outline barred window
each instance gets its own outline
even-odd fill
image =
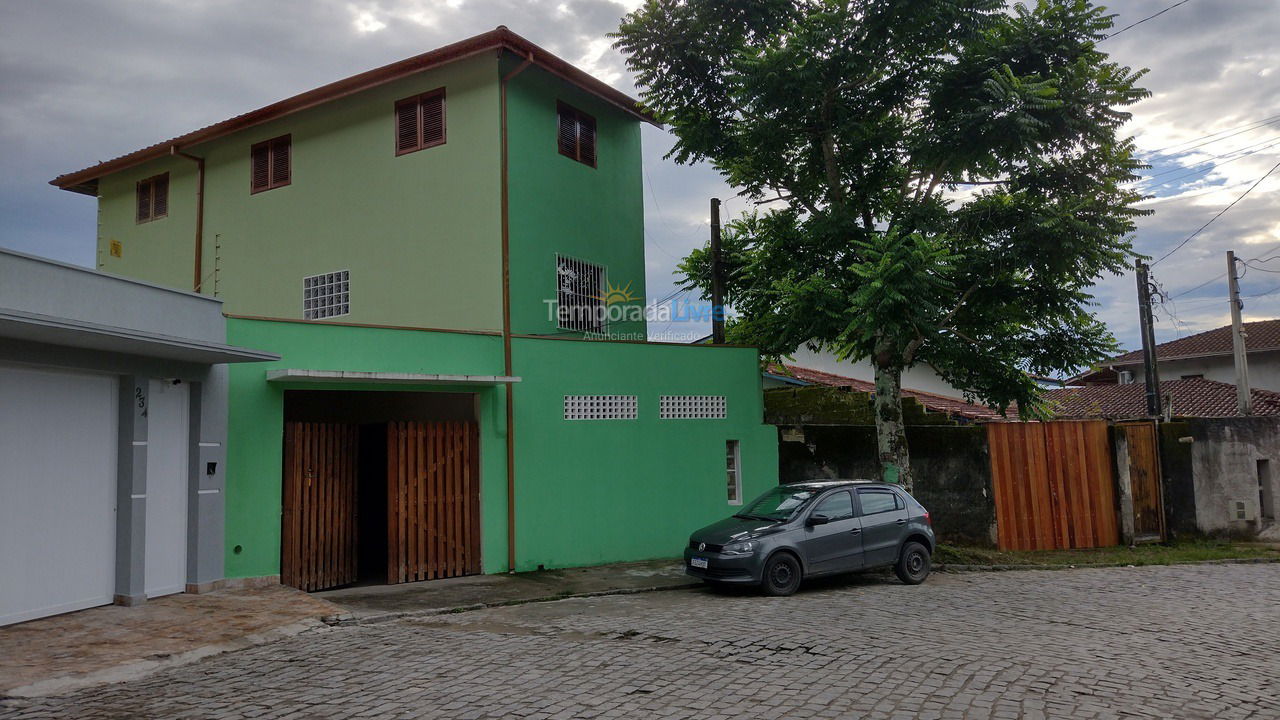
[[[631,420],[637,418],[637,395],[565,395],[564,400],[564,420]]]
[[[607,325],[607,309],[605,299],[607,285],[606,268],[584,261],[557,255],[557,327],[561,329],[586,332],[605,332]]]
[[[660,419],[724,419],[726,415],[726,396],[696,395],[662,395],[660,399]]]
[[[349,270],[330,272],[304,278],[304,297],[303,310],[304,318],[310,320],[321,319],[350,314],[350,293]]]

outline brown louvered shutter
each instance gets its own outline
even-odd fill
[[[594,119],[584,115],[578,115],[578,160],[594,167],[596,163],[596,136]]]
[[[271,141],[271,172],[270,187],[277,187],[289,184],[291,175],[291,136],[285,136]]]
[[[136,187],[136,221],[140,223],[150,219],[151,215],[151,184],[149,180],[139,181]]]
[[[421,120],[422,124],[421,139],[421,146],[425,147],[445,142],[445,122],[444,93],[440,91],[423,97],[421,101]]]
[[[268,143],[261,143],[254,146],[251,151],[251,190],[255,192],[265,190],[270,187],[270,148]]]
[[[419,104],[416,98],[397,103],[395,107],[396,119],[396,148],[397,154],[414,151],[419,145],[419,127],[418,116]]]
[[[167,206],[169,178],[167,173],[153,179],[152,198],[152,219],[167,216]]]
[[[576,114],[569,108],[561,106],[558,111],[559,122],[558,137],[558,146],[559,152],[573,159],[577,159],[577,123]]]

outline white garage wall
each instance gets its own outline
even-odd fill
[[[110,603],[113,597],[116,530],[117,377],[0,366],[0,625]]]

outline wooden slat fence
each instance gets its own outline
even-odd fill
[[[1106,421],[1055,421],[1042,423],[992,423],[987,425],[988,440],[997,518],[997,541],[999,549],[1030,550],[1101,547],[1119,544],[1115,484],[1108,427]]]
[[[452,577],[480,572],[478,428],[474,422],[393,422],[388,425],[388,582],[393,583]]]
[[[1119,423],[1116,428],[1124,437],[1127,446],[1128,472],[1133,506],[1135,538],[1139,540],[1163,540],[1165,536],[1163,504],[1160,482],[1160,466],[1156,424],[1152,422]]]
[[[355,582],[357,574],[356,489],[358,442],[358,426],[343,424],[290,422],[285,424],[285,444],[283,485],[281,582],[308,592]]]

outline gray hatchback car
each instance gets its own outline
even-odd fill
[[[862,480],[797,482],[772,488],[732,516],[694,532],[684,553],[686,572],[713,585],[744,584],[759,585],[767,595],[784,596],[795,592],[803,579],[858,570],[891,566],[905,584],[920,584],[929,575],[935,539],[928,511],[899,486]]]

